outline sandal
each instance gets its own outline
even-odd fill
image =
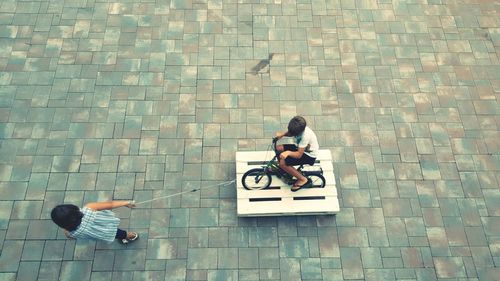
[[[307,182],[302,185],[299,186],[299,185],[294,184],[294,185],[291,189],[292,192],[295,192],[301,189],[302,188],[308,187],[312,186],[312,181],[309,179],[307,179]]]
[[[135,235],[134,236],[133,238],[128,238],[122,239],[120,240],[122,244],[128,244],[137,240],[139,237],[138,233],[134,232],[130,232]]]

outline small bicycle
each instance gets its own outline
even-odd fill
[[[276,145],[279,138],[273,138],[272,143],[270,147],[274,150],[275,156],[263,166],[260,168],[253,168],[243,174],[242,179],[243,187],[248,190],[258,190],[267,188],[271,185],[272,179],[272,175],[274,175],[282,180],[289,185],[291,185],[295,182],[292,176],[279,167],[279,158],[280,152],[277,150]],[[312,187],[319,188],[323,188],[325,185],[325,180],[322,169],[315,171],[311,171],[303,170],[304,165],[300,165],[297,170],[312,182]]]

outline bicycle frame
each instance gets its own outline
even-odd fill
[[[276,148],[276,144],[278,140],[274,137],[271,145],[270,145],[273,150],[275,154],[275,155],[270,161],[269,160],[265,166],[262,166],[263,169],[268,172],[271,172],[279,177],[283,176],[281,175],[283,174],[279,172],[282,172],[286,174],[279,166],[279,153]]]

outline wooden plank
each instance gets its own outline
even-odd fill
[[[313,213],[334,213],[339,211],[338,202],[335,197],[329,200],[317,200],[313,203],[304,201],[303,200],[299,201],[284,202],[278,203],[272,201],[254,202],[250,204],[240,201],[238,203],[238,210],[237,208],[238,215],[279,215]],[[314,201],[312,200],[306,200],[309,201]]]
[[[238,199],[237,204],[237,212],[239,216],[265,216],[288,215],[299,215],[322,214],[336,214],[339,210],[339,205],[336,197],[324,198],[326,199],[310,200],[295,200],[287,198],[281,201],[273,201],[251,202],[246,199]]]
[[[337,193],[336,189],[332,186],[327,186],[323,188],[304,188],[296,192],[292,192],[289,187],[283,187],[279,189],[250,190],[242,189],[237,189],[237,195],[238,199],[253,198],[267,198],[271,197],[290,198],[296,197],[315,196],[320,196],[337,197]]]

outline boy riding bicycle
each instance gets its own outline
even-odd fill
[[[288,129],[286,133],[280,132],[276,133],[276,138],[279,139],[283,137],[293,137],[294,144],[289,144],[279,145],[275,148],[280,152],[279,163],[280,168],[297,179],[292,188],[291,191],[295,192],[304,187],[308,187],[312,186],[312,182],[295,169],[293,166],[305,164],[314,165],[316,158],[316,154],[319,149],[319,145],[315,133],[310,128],[306,126],[306,120],[300,116],[295,116],[290,121],[288,125]]]

